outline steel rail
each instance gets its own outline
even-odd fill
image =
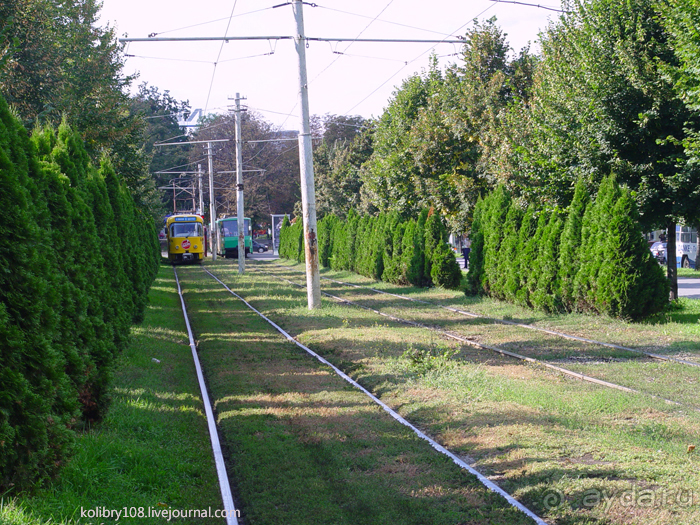
[[[202,371],[201,365],[199,360],[196,346],[189,321],[188,315],[179,280],[175,267],[173,266],[174,273],[187,331],[200,389],[202,397],[202,402],[204,406],[209,432],[224,509],[226,513],[226,525],[238,525],[237,514],[235,507],[222,451],[211,404]]]
[[[577,379],[620,391],[649,397],[672,405],[686,408],[700,412],[700,409],[688,406],[676,401],[652,394],[599,379],[536,359],[503,349],[496,346],[476,342],[466,337],[455,334],[448,331],[413,321],[400,318],[340,297],[335,296],[326,292],[320,292],[324,295],[342,303],[364,309],[397,322],[433,331],[446,337],[466,344],[473,347],[492,351],[496,353],[550,369],[560,373]],[[295,286],[303,288],[303,285],[278,276],[273,276]],[[270,273],[259,270],[252,270],[264,273]]]
[[[455,308],[384,291],[368,286],[364,286],[323,277],[321,279],[338,284],[356,288],[367,289],[374,292],[391,296],[418,303],[440,308],[469,317],[488,320],[507,325],[520,327],[526,329],[541,332],[571,340],[640,354],[659,360],[678,363],[689,366],[700,367],[700,363],[643,351],[620,345],[593,340],[535,326],[517,322],[494,318]],[[277,267],[286,268],[280,265],[272,265]]]
[[[222,285],[225,289],[242,302],[250,309],[266,321],[288,340],[331,369],[344,380],[361,391],[398,422],[412,430],[418,436],[429,443],[434,449],[448,457],[456,464],[473,475],[485,486],[490,490],[502,496],[512,506],[532,519],[538,525],[549,525],[542,519],[491,480],[475,469],[458,456],[428,436],[403,417],[340,369],[312,350],[295,339],[283,329],[254,307],[242,297],[231,289],[213,273],[203,268],[205,272]]]

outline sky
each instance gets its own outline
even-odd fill
[[[268,121],[284,129],[299,129],[298,84],[298,61],[292,40],[258,40],[254,41],[164,42],[132,42],[126,48],[125,74],[139,73],[133,88],[144,82],[207,112],[226,112],[237,92],[247,99],[244,104]],[[482,21],[495,16],[513,49],[518,51],[530,41],[535,49],[538,34],[559,13],[541,8],[482,0],[355,0],[351,2],[338,0],[316,0],[303,6],[306,37],[360,38],[443,39],[464,35],[476,18]],[[458,60],[459,45],[415,43],[310,42],[307,51],[310,114],[359,115],[366,118],[379,117],[403,80],[426,69],[431,51],[438,56],[442,67]],[[296,32],[292,6],[283,0],[235,0],[195,3],[178,0],[103,0],[100,24],[114,26],[118,37],[147,37],[155,32],[160,37],[289,36]],[[559,8],[557,0],[544,0],[544,6]]]

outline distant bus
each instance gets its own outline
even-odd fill
[[[697,262],[697,237],[698,233],[696,229],[685,226],[676,225],[676,258],[677,266],[685,268],[696,268]],[[657,230],[646,235],[649,241],[660,241],[665,238],[666,230]]]
[[[238,220],[236,216],[216,220],[219,231],[218,250],[219,255],[229,258],[238,258]],[[246,257],[251,251],[252,246],[251,231],[251,222],[249,218],[244,218],[244,253]]]

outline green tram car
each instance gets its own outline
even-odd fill
[[[237,217],[229,217],[216,220],[219,233],[217,254],[227,258],[238,258],[238,221]],[[249,218],[244,218],[244,233],[245,257],[250,253],[252,248],[251,227],[251,222]]]

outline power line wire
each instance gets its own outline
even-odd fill
[[[567,11],[551,7],[541,5],[537,4],[528,3],[512,0],[489,0],[496,3],[506,3],[534,7],[551,11],[563,13],[566,13]]]
[[[213,69],[212,76],[204,110],[206,112],[211,93],[213,86],[216,73],[217,65],[223,50],[224,45],[227,43],[224,39],[221,44],[219,52]],[[234,0],[234,2],[228,22],[226,30],[223,36],[228,36],[228,33],[238,0]]]
[[[394,22],[382,19],[375,17],[374,20],[384,23],[401,27],[418,30],[443,36],[451,36],[444,33],[432,30],[422,28],[405,24]],[[359,14],[319,5],[318,7],[331,11],[339,12],[340,13],[358,17],[360,18],[373,19],[373,17]]]
[[[184,30],[205,25],[207,25],[223,21],[228,19],[242,17],[248,15],[253,14],[272,9],[274,7],[270,6],[270,7],[263,8],[243,13],[230,17],[225,17],[205,22],[203,22],[183,27],[159,32],[149,33],[154,36],[160,35]]]
[[[412,60],[407,62],[368,95],[356,104],[345,113],[346,116],[353,111],[358,106],[364,102],[390,81],[398,74],[409,65],[417,60],[427,53],[433,50],[439,44],[435,44]],[[458,34],[464,28],[496,5],[496,3],[492,3],[491,5],[479,13],[471,20],[461,26],[451,34]]]

